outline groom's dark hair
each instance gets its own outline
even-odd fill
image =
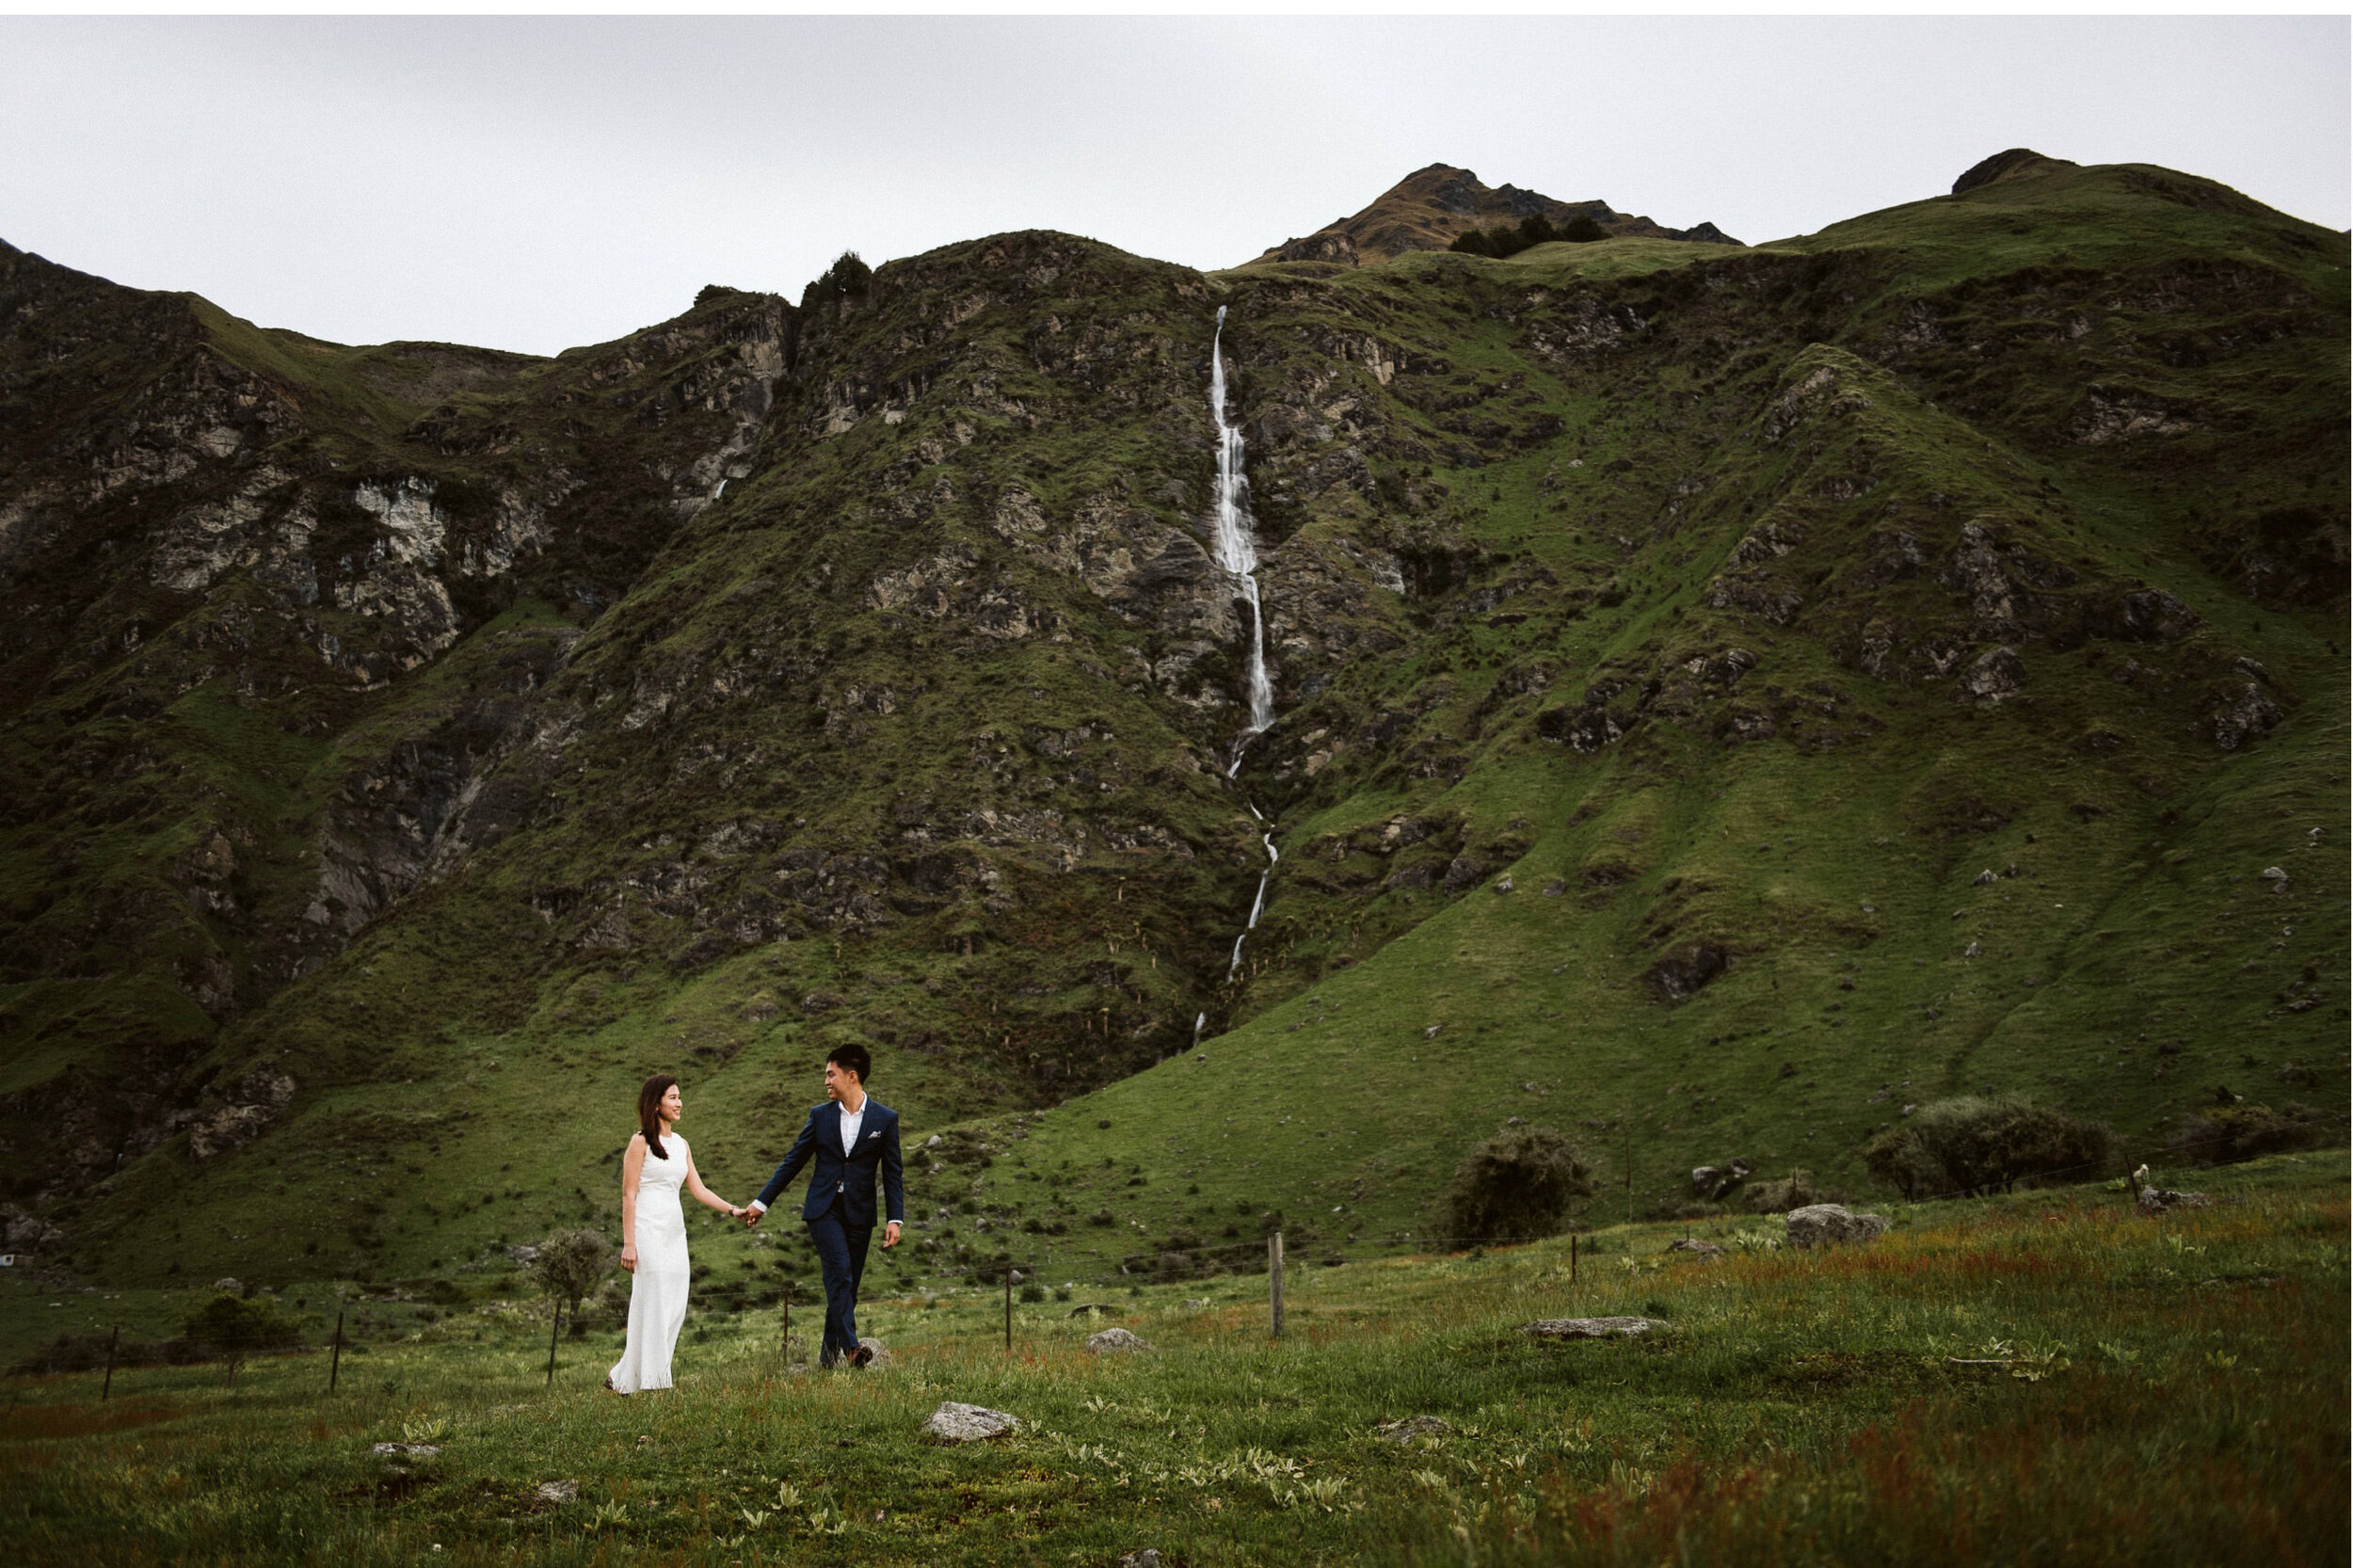
[[[855,1044],[849,1044],[831,1049],[826,1060],[842,1069],[856,1074],[862,1086],[872,1075],[872,1056],[864,1047]]]

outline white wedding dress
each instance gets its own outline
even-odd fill
[[[680,1194],[690,1158],[685,1141],[672,1131],[663,1137],[666,1158],[657,1159],[648,1151],[641,1172],[635,1208],[634,1240],[639,1260],[632,1278],[626,1344],[620,1360],[608,1373],[609,1385],[621,1394],[672,1387],[672,1355],[687,1309],[690,1266]]]

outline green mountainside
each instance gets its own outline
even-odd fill
[[[0,845],[0,1037],[11,1241],[91,1278],[406,1276],[457,1267],[574,1220],[608,1224],[635,1083],[677,1071],[704,1176],[740,1202],[797,1129],[829,1045],[861,1040],[913,1135],[911,1277],[957,1276],[993,1262],[1176,1272],[1256,1240],[1270,1213],[1315,1251],[1429,1235],[1429,1202],[1465,1147],[1515,1116],[1578,1138],[1613,1204],[1657,1215],[1693,1203],[1691,1167],[1730,1161],[1863,1193],[1860,1144],[1913,1102],[1990,1085],[2101,1118],[2149,1153],[2218,1092],[2343,1109],[2346,1094],[2346,240],[2185,174],[2024,157],[1962,191],[1758,248],[1629,237],[1487,259],[1419,250],[1370,266],[1281,262],[1207,276],[1057,233],[1003,234],[882,266],[840,263],[794,304],[713,287],[677,321],[547,361],[431,344],[344,349],[0,252],[0,740],[13,779]],[[1229,779],[1246,619],[1205,546],[1215,472],[1209,355],[1220,306],[1233,413],[1246,430],[1278,720]],[[1280,852],[1262,920],[1226,972],[1266,860],[1256,808]]]

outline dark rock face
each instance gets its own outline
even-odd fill
[[[1676,947],[1653,964],[1644,973],[1644,983],[1666,1000],[1680,1001],[1693,996],[1726,971],[1732,961],[1732,954],[1724,948],[1713,942],[1696,942]]]

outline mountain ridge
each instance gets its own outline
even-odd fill
[[[2342,968],[2341,868],[2265,837],[2265,823],[2342,821],[2342,672],[2327,647],[2344,600],[2344,241],[2169,170],[2058,166],[1739,251],[1638,236],[1492,259],[1414,251],[1369,267],[1198,273],[1052,232],[1003,234],[817,280],[799,302],[725,290],[628,339],[524,364],[404,344],[331,352],[0,254],[0,590],[8,600],[0,731],[21,789],[6,815],[0,1090],[48,1156],[12,1132],[8,1224],[91,1277],[431,1272],[600,1208],[636,1078],[684,1067],[709,1147],[745,1166],[790,1137],[830,1043],[870,1045],[885,1100],[949,1136],[920,1161],[934,1213],[915,1267],[936,1278],[1022,1249],[1113,1248],[1146,1267],[1252,1212],[1317,1204],[1330,1241],[1401,1234],[1469,1136],[1536,1111],[1595,1141],[1642,1121],[1633,1191],[1672,1211],[1682,1170],[1738,1154],[1859,1180],[1853,1149],[1900,1092],[2022,1086],[2155,1136],[2243,1068],[2204,1035],[2239,1040],[2285,1095],[2344,1080],[2326,990]],[[1278,721],[1229,783],[1241,612],[1202,546],[1212,467],[1207,361],[1218,305],[1257,513]],[[1256,1096],[1298,1133],[1214,1160],[1228,1107]],[[1262,925],[1225,978],[1264,856],[1257,809],[1283,849]],[[1435,1093],[1417,1057],[1468,1051]]]
[[[1610,236],[1739,245],[1708,222],[1685,231],[1666,228],[1646,217],[1617,212],[1603,200],[1564,201],[1510,184],[1489,188],[1471,171],[1440,163],[1415,171],[1364,208],[1305,236],[1288,240],[1241,264],[1250,267],[1278,262],[1314,262],[1358,265],[1379,263],[1414,250],[1443,249],[1466,232],[1484,228],[1511,226],[1540,216],[1561,230],[1578,219],[1590,220]]]

